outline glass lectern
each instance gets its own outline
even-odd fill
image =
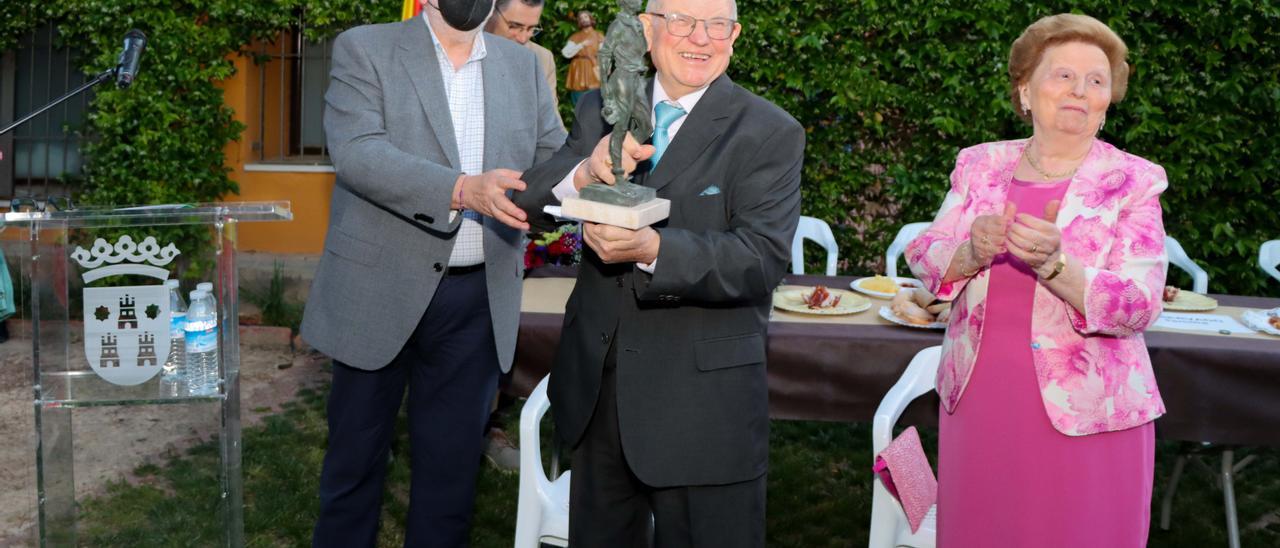
[[[244,202],[49,211],[15,211],[4,214],[11,264],[19,265],[14,279],[19,318],[29,327],[34,394],[35,451],[39,538],[41,546],[76,546],[77,538],[76,464],[94,456],[78,454],[72,415],[112,406],[192,405],[218,425],[221,467],[218,512],[209,519],[222,519],[227,547],[244,545],[239,376],[238,287],[236,252],[238,223],[291,220],[289,202]],[[198,282],[210,281],[216,306],[217,364],[206,388],[174,387],[171,376],[159,374],[184,348],[171,339],[170,294],[164,280],[178,279],[184,299]],[[207,230],[214,245],[185,245],[198,232]]]

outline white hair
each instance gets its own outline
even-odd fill
[[[652,13],[662,12],[662,4],[663,0],[648,0],[645,8],[645,12]],[[731,12],[730,18],[736,21],[738,18],[737,0],[728,0]]]

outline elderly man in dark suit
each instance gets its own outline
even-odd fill
[[[479,27],[492,11],[492,0],[443,0],[423,3],[423,16],[392,24],[365,26],[346,31],[335,40],[324,122],[336,177],[326,244],[305,311],[302,334],[309,343],[335,360],[328,410],[329,440],[320,483],[321,508],[312,543],[318,546],[372,546],[376,538],[388,451],[397,412],[408,388],[412,480],[405,546],[457,546],[466,545],[485,424],[500,370],[510,369],[518,323],[522,270],[521,237],[528,228],[525,213],[510,201],[509,192],[525,188],[519,171],[549,157],[565,137],[532,52],[509,41],[484,36]]]
[[[672,202],[670,219],[637,231],[586,223],[583,240],[589,246],[566,310],[560,347],[553,363],[549,392],[558,433],[572,449],[570,544],[574,546],[763,546],[768,458],[768,410],[765,362],[767,325],[772,291],[784,275],[799,214],[804,129],[787,113],[733,83],[724,73],[740,30],[733,0],[652,0],[642,18],[656,74],[650,93],[655,129],[651,145],[627,141],[623,161],[625,170]],[[528,212],[571,194],[592,181],[613,182],[607,148],[609,127],[602,121],[600,95],[594,92],[582,98],[568,143],[551,160],[524,173],[530,189],[514,197]]]

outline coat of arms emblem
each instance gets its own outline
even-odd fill
[[[171,243],[162,249],[153,237],[147,237],[139,244],[125,234],[113,245],[101,238],[97,239],[90,250],[77,246],[70,256],[86,270],[82,275],[85,285],[83,294],[84,348],[90,368],[103,379],[113,384],[128,386],[144,383],[159,372],[170,351],[170,300],[163,283],[171,273],[165,267],[181,252]],[[88,286],[109,276],[134,275],[157,279],[158,284],[100,287]]]

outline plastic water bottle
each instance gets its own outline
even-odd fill
[[[185,324],[187,312],[187,304],[182,298],[178,279],[168,279],[164,284],[169,293],[170,305],[169,350],[162,369],[160,384],[162,397],[180,397],[187,394],[187,375],[185,348]]]
[[[194,396],[216,395],[219,391],[218,327],[217,322],[216,303],[209,292],[199,289],[190,292],[191,302],[185,326],[186,364],[190,376],[188,381],[189,393]]]

